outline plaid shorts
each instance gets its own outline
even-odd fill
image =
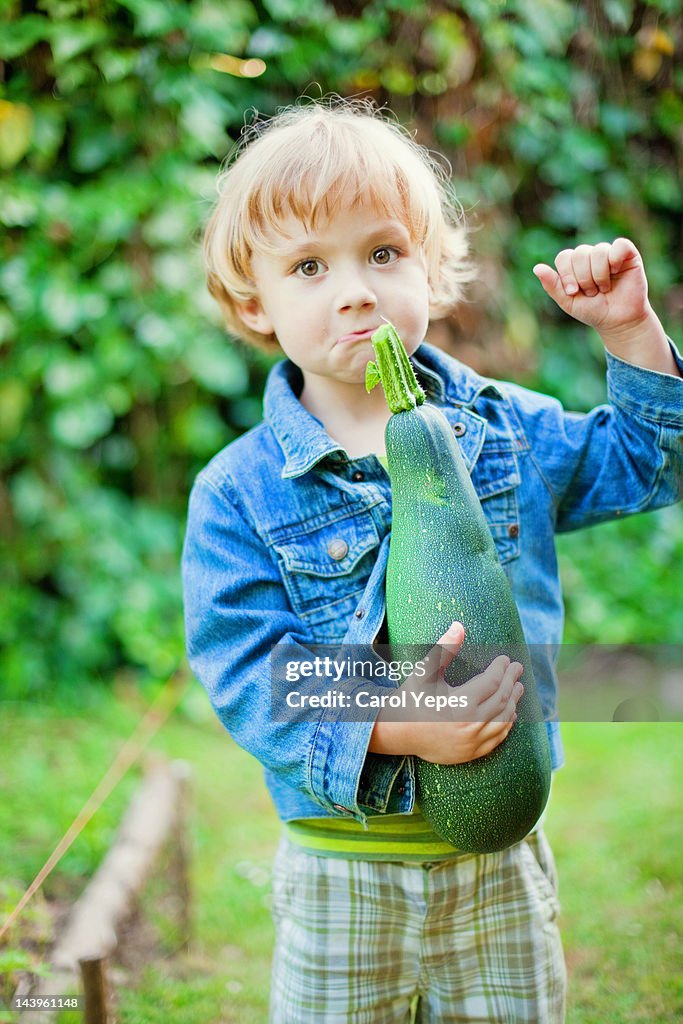
[[[276,935],[271,986],[270,1024],[441,1024],[481,1022],[500,1024],[559,1024],[564,1021],[566,973],[557,919],[559,909],[554,859],[542,829],[509,849],[488,855],[466,855],[429,865],[356,860],[316,856],[282,839],[274,864],[273,911]]]

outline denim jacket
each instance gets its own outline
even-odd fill
[[[233,738],[263,764],[268,787],[281,820],[334,815],[352,817],[364,824],[371,814],[411,812],[416,794],[413,758],[367,752],[374,721],[348,722],[333,707],[283,722],[271,713],[270,654],[274,644],[296,645],[310,661],[309,644],[373,644],[385,615],[384,585],[391,523],[391,495],[388,475],[374,454],[352,460],[299,401],[301,372],[287,359],[271,369],[265,390],[263,422],[224,448],[197,477],[191,494],[183,560],[187,646],[190,665],[207,692],[216,713]],[[558,401],[516,385],[485,378],[426,342],[412,360],[428,399],[440,407],[454,428],[517,603],[527,642],[538,646],[533,668],[550,739],[553,768],[564,762],[556,706],[555,652],[562,636],[563,608],[553,534],[673,503],[681,497],[683,474],[683,379],[635,367],[607,353],[608,403],[586,414],[566,413]],[[368,688],[367,680],[346,680],[346,686]],[[683,361],[672,345],[680,371]]]

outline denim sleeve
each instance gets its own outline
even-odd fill
[[[192,489],[182,561],[187,653],[191,668],[207,692],[214,711],[234,740],[289,786],[310,798],[330,813],[365,821],[365,810],[383,812],[390,806],[391,790],[399,774],[409,769],[399,757],[368,779],[367,750],[377,711],[368,711],[368,721],[345,721],[335,709],[293,711],[286,721],[279,721],[271,706],[271,647],[286,643],[288,662],[295,650],[308,662],[312,656],[306,645],[315,641],[289,606],[277,565],[262,540],[241,512],[238,496],[228,480],[219,489],[200,476]],[[387,692],[364,678],[343,680],[352,701],[355,690]]]
[[[511,393],[531,447],[531,454],[538,470],[552,496],[558,532],[566,532],[623,516],[672,504],[683,496],[683,379],[632,365],[607,352],[607,384],[609,404],[600,405],[587,414],[567,413],[558,401],[513,387]],[[683,373],[683,361],[674,344],[670,343],[679,371]]]

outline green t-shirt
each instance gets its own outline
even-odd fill
[[[450,859],[459,855],[456,849],[436,835],[417,808],[409,814],[374,815],[367,818],[367,829],[353,818],[317,818],[299,819],[285,823],[285,832],[292,842],[317,855],[352,859],[398,861],[430,861]]]

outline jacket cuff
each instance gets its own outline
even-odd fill
[[[409,813],[413,807],[415,791],[415,782],[412,758],[407,756],[395,756],[368,752],[361,773],[358,790],[358,805],[376,813]]]
[[[351,817],[365,825],[368,812],[383,813],[390,809],[410,811],[414,795],[414,782],[409,757],[394,757],[369,753],[368,747],[379,709],[368,712],[373,716],[367,721],[340,720],[334,716],[338,709],[328,708],[315,733],[309,761],[309,786],[314,798],[329,812],[342,817]],[[367,679],[359,679],[356,689],[386,694],[387,687],[369,685]],[[348,691],[353,702],[354,689]]]
[[[608,398],[611,404],[658,423],[677,426],[683,423],[683,378],[642,367],[629,363],[606,350]],[[667,338],[673,357],[679,371],[683,376],[683,358],[671,338]]]

